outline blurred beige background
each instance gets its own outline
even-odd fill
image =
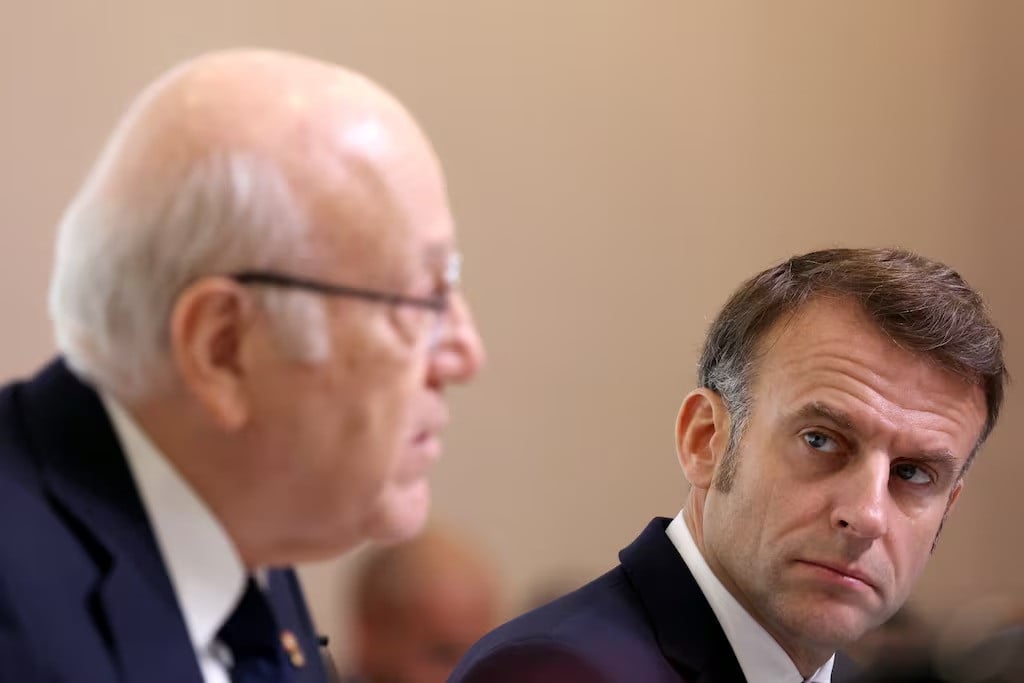
[[[490,364],[476,386],[456,392],[446,454],[435,475],[436,515],[479,538],[502,565],[511,614],[536,583],[554,574],[587,578],[615,564],[616,554],[654,514],[674,515],[686,490],[671,445],[675,410],[692,383],[697,352],[709,318],[741,279],[794,252],[832,245],[902,244],[954,264],[987,295],[1008,337],[1010,368],[1023,375],[1020,233],[1024,218],[1024,56],[1024,3],[994,0],[871,2],[672,0],[318,0],[179,0],[161,3],[138,0],[4,0],[0,40],[0,317],[4,328],[0,377],[26,375],[53,353],[45,300],[55,222],[122,108],[143,84],[174,61],[214,47],[261,44],[297,50],[362,69],[397,93],[421,119],[445,162],[467,262],[467,286],[490,350]],[[915,599],[933,619],[947,617],[977,598],[1024,601],[1022,404],[1012,388],[1001,424],[978,464]],[[338,580],[349,564],[332,563],[303,569],[315,614],[344,659]]]

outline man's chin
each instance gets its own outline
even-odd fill
[[[376,512],[370,524],[369,533],[370,539],[380,543],[398,543],[409,539],[419,533],[425,526],[429,513],[431,499],[429,482],[425,477],[407,484],[393,485],[384,492],[379,500]]]
[[[795,619],[790,618],[790,629],[795,633],[800,633],[805,641],[814,642],[833,649],[837,649],[857,640],[876,625],[875,621],[861,609],[850,605],[836,604],[830,605],[824,602],[816,608],[808,610]]]

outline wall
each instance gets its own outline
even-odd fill
[[[0,35],[0,150],[0,312],[5,322],[0,377],[26,374],[53,352],[44,297],[56,221],[122,107],[143,83],[174,61],[206,49],[243,43],[295,49],[364,70],[396,92],[422,119],[446,165],[467,261],[467,287],[489,346],[491,363],[477,385],[453,394],[455,419],[435,481],[437,515],[480,537],[504,568],[511,611],[538,578],[554,573],[583,578],[613,565],[616,554],[654,514],[674,515],[686,491],[671,444],[677,405],[691,386],[697,350],[710,317],[740,279],[793,252],[831,245],[902,244],[951,262],[987,294],[1008,338],[1011,369],[1021,366],[1019,233],[1024,207],[1017,185],[1024,176],[1024,47],[1014,30],[1024,18],[1020,3],[912,0],[898,3],[571,0],[488,3],[470,1],[182,0],[175,2],[44,0],[26,4],[7,0]],[[1018,393],[1011,388],[1002,423],[980,461],[915,598],[936,618],[978,596],[996,594],[1024,600],[1019,523],[1024,462],[1014,447],[1024,437]],[[344,630],[338,620],[337,581],[347,562],[304,568],[315,613],[344,654]]]

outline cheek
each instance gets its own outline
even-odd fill
[[[363,396],[365,401],[376,410],[403,415],[408,412],[417,397],[426,388],[426,366],[424,361],[412,352],[381,352],[365,358],[359,369],[359,373],[352,383],[355,394]]]
[[[749,582],[745,577],[751,572],[761,573],[757,567],[758,545],[757,536],[760,532],[760,525],[750,523],[751,517],[748,495],[739,485],[726,494],[712,492],[707,498],[704,519],[704,537],[706,556],[713,558],[712,567],[716,564],[736,583],[744,586]]]
[[[786,474],[750,467],[750,458],[765,454],[744,454],[739,464],[734,488],[729,494],[713,493],[708,498],[715,497],[714,506],[705,517],[705,525],[713,520],[715,543],[724,559],[731,562],[733,571],[739,576],[748,576],[753,583],[761,583],[778,574],[787,557],[806,544],[810,533],[818,533],[827,520],[827,507],[820,492],[801,489]]]
[[[376,441],[379,448],[393,447],[395,441],[405,436],[415,399],[424,386],[423,374],[411,359],[380,353],[363,356],[350,367],[348,372],[334,383],[329,392],[328,414],[333,414],[339,433],[338,438],[348,440],[354,437]]]
[[[894,530],[889,552],[897,583],[906,587],[907,592],[924,569],[931,555],[931,551],[935,536],[938,530],[938,522],[930,520],[926,522],[922,521],[914,522],[903,520],[901,527]]]
[[[708,496],[710,511],[706,518],[717,519],[722,538],[745,538],[748,545],[754,539],[769,532],[783,520],[791,515],[790,508],[792,501],[786,494],[785,488],[770,471],[766,471],[757,460],[766,458],[768,454],[743,452],[736,454],[736,469],[731,490],[727,493],[711,491]],[[755,525],[751,520],[759,520]]]
[[[376,500],[368,522],[367,535],[374,540],[391,543],[407,540],[421,531],[426,522],[429,512],[431,498],[429,484],[425,476],[408,483],[397,483],[393,481],[386,483]]]

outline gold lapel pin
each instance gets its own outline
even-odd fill
[[[294,633],[289,630],[283,630],[280,636],[281,644],[291,664],[296,668],[301,668],[305,666],[306,660],[300,644]]]

